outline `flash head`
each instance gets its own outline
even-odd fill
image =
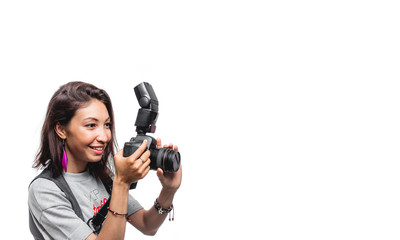
[[[139,134],[154,133],[156,129],[156,123],[158,115],[158,100],[152,87],[148,82],[142,82],[134,88],[135,94],[141,108],[138,111],[138,112],[135,124],[136,128],[136,132]]]
[[[158,100],[152,87],[149,83],[145,82],[142,82],[134,88],[135,94],[140,106],[140,107],[152,110],[158,112]]]

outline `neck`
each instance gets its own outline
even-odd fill
[[[70,152],[67,146],[66,148],[66,152],[68,160],[67,165],[67,171],[65,172],[72,173],[81,173],[85,171],[86,171],[87,165],[88,163],[85,161],[80,161],[74,158],[74,157]]]

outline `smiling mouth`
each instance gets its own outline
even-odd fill
[[[90,148],[95,150],[100,151],[104,150],[104,147],[95,147],[89,146]]]
[[[97,150],[103,150],[103,147],[89,147],[94,149]]]

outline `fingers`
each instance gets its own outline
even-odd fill
[[[132,183],[144,178],[148,173],[150,169],[150,162],[151,162],[149,158],[151,154],[149,150],[147,150],[147,142],[145,139],[142,144],[137,148],[135,152],[128,157],[123,157],[123,149],[119,150],[114,156],[115,171],[115,175],[119,177],[124,183]]]
[[[162,169],[160,168],[158,168],[157,171],[157,175],[160,181],[163,182],[164,180],[164,173]]]
[[[161,148],[162,147],[161,140],[162,139],[158,138],[156,140],[156,146],[157,148]]]
[[[175,146],[171,143],[168,145],[165,144],[163,147],[164,148],[169,148],[175,150],[173,151],[178,151],[178,148],[175,144]],[[161,148],[162,147],[161,140],[160,138],[157,138],[156,141],[157,148]]]
[[[136,159],[135,159],[136,161],[139,160],[143,162],[143,163],[147,160],[148,160],[151,154],[152,153],[148,150],[146,150],[143,154]]]
[[[165,145],[162,147],[167,148],[169,148],[175,150],[173,151],[178,151],[178,146],[174,145],[171,143],[169,145]]]
[[[149,157],[150,157],[150,152],[151,151],[147,150],[137,159],[135,159],[132,165],[130,165],[131,170],[133,171],[132,175],[136,174],[138,178],[135,181],[142,179],[147,175],[150,169],[150,165],[151,161]]]
[[[151,152],[148,150],[146,150],[143,154],[136,159],[135,158],[134,166],[135,164],[138,169],[139,167],[139,171],[140,171],[145,174],[143,176],[147,175],[148,171],[150,170],[150,166],[149,166],[151,162],[150,158]]]
[[[139,158],[139,161],[135,161],[140,163],[137,163],[142,165],[140,166],[139,164],[139,171],[142,175],[141,178],[144,178],[148,173],[150,169],[150,162],[151,162],[149,158],[147,158],[143,163]]]
[[[131,160],[135,160],[139,158],[147,148],[147,140],[144,140],[137,150],[130,156],[128,158]]]

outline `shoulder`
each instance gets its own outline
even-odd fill
[[[28,205],[30,213],[34,220],[36,225],[42,230],[41,233],[49,237],[49,239],[86,239],[87,237],[92,231],[89,227],[76,213],[72,207],[71,203],[63,191],[51,180],[43,178],[38,178],[33,181],[29,187]]]
[[[46,178],[43,178],[39,177],[35,179],[34,179],[30,185],[29,188],[30,192],[33,189],[38,189],[38,190],[42,188],[50,188],[54,190],[57,189],[59,189],[56,184],[52,181]]]
[[[29,187],[28,202],[30,206],[33,204],[38,206],[42,210],[44,210],[55,206],[63,202],[69,202],[65,194],[54,182],[48,179],[42,178],[38,178],[33,181]]]

